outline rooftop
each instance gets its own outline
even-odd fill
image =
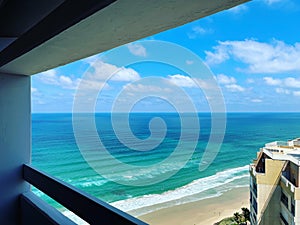
[[[300,138],[296,138],[296,139],[285,141],[276,141],[265,144],[265,145],[262,149],[263,152],[267,155],[273,159],[282,160],[287,160],[291,161],[297,165],[300,166]]]

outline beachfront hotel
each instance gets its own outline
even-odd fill
[[[250,166],[250,217],[252,225],[258,224],[261,225],[282,225],[296,225],[300,224],[300,142],[300,138],[299,138],[285,142],[283,141],[277,141],[265,144],[265,145],[257,154],[257,158]]]
[[[31,186],[34,186],[51,197],[90,224],[146,224],[126,213],[79,190],[67,183],[61,181],[33,167],[31,163],[31,76],[113,48],[184,24],[246,2],[248,0],[189,0],[171,0],[157,1],[135,0],[91,0],[87,1],[79,0],[53,0],[49,1],[29,0],[24,1],[12,0],[0,0],[0,224],[6,225],[27,224],[76,224],[60,212],[49,205],[31,191]]]

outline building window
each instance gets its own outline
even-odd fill
[[[285,225],[289,225],[289,224],[281,213],[280,214],[280,218]]]
[[[257,196],[257,185],[254,181],[253,183],[253,191],[256,198]]]
[[[281,193],[281,201],[286,207],[288,210],[288,198],[282,191]]]
[[[295,203],[293,199],[292,201],[291,208],[291,212],[294,217],[295,215]]]
[[[251,224],[256,224],[256,214],[252,212],[251,215],[251,221],[252,219]]]
[[[253,200],[253,204],[252,205],[254,209],[255,214],[257,214],[257,203],[255,197]]]

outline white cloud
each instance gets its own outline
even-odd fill
[[[49,84],[59,85],[58,84],[56,72],[56,70],[52,69],[53,70],[49,70],[41,73],[36,76],[44,83]]]
[[[214,51],[215,52],[205,51],[206,57],[206,63],[210,65],[217,64],[219,64],[229,59],[230,57],[228,52],[226,48],[221,44],[221,45],[220,45],[213,47]],[[220,41],[219,43],[221,43]]]
[[[275,40],[271,43],[260,42],[253,40],[245,40],[243,41],[229,41],[219,42],[219,45],[213,47],[214,51],[206,51],[206,62],[211,65],[221,63],[231,58],[241,62],[247,65],[246,72],[253,73],[278,73],[296,71],[300,71],[300,43],[296,43],[292,45],[287,44],[282,41]]]
[[[114,76],[112,76],[111,80],[116,81],[127,81],[125,82],[135,81],[139,79],[140,79],[140,77],[138,73],[134,70],[130,68],[126,68],[122,67]]]
[[[280,79],[275,79],[271,77],[265,77],[263,78],[266,84],[272,86],[278,86],[290,88],[300,88],[300,78],[288,77]]]
[[[59,82],[65,86],[71,86],[73,82],[70,77],[67,77],[62,75],[62,76],[59,77]]]
[[[248,7],[246,5],[242,4],[240,5],[239,5],[228,10],[228,12],[230,12],[236,14],[241,13],[248,10]]]
[[[120,68],[114,65],[106,63],[100,60],[98,60],[93,63],[92,63],[90,68],[89,69],[86,73],[84,79],[86,80],[99,81],[103,81],[103,82],[109,79],[112,75],[117,73],[120,69]]]
[[[288,77],[284,79],[284,82],[285,86],[295,88],[300,88],[300,79],[297,79],[292,77]]]
[[[213,30],[209,28],[207,29],[204,28],[200,26],[195,26],[193,27],[192,27],[191,31],[187,33],[187,34],[190,39],[194,39],[205,34],[208,34],[213,33]]]
[[[205,79],[196,79],[197,83],[201,89],[208,91],[215,91],[217,87],[216,88],[217,83],[216,85],[215,80],[209,79],[203,80]]]
[[[109,79],[113,81],[122,81],[126,82],[135,81],[139,79],[140,79],[140,75],[134,70],[130,68],[120,67],[107,63],[104,62],[99,60],[92,64],[91,67],[86,76],[87,79],[96,81],[105,81]]]
[[[295,96],[300,96],[300,91],[294,91],[293,94]]]
[[[263,78],[266,84],[272,86],[277,86],[282,84],[282,81],[279,79],[275,79],[271,77],[265,77]]]
[[[266,5],[271,5],[276,3],[283,2],[283,0],[264,0],[264,3],[268,4]]]
[[[140,79],[140,75],[134,69],[122,67],[118,67],[114,65],[98,60],[90,64],[90,67],[83,80],[79,78],[74,78],[67,76],[57,74],[57,70],[51,70],[44,72],[37,76],[40,81],[47,84],[58,86],[64,89],[76,89],[81,81],[81,88],[91,89],[91,90],[103,88],[107,89],[111,87],[106,83],[107,79],[110,79],[111,81],[124,82],[136,81],[136,80]]]
[[[33,99],[34,104],[41,105],[45,105],[46,103],[46,102],[40,99]]]
[[[168,77],[169,81],[170,81],[176,85],[178,86],[185,87],[197,87],[196,83],[195,83],[190,77],[178,74],[174,75],[169,75]]]
[[[102,89],[107,90],[112,88],[112,86],[110,86],[108,82],[110,81],[121,82],[130,82],[135,81],[140,79],[140,74],[139,76],[138,72],[131,68],[119,67],[112,64],[106,63],[100,60],[98,60],[91,64],[90,68],[89,69],[80,83],[80,88],[86,92],[87,93],[81,92],[85,95],[89,95],[89,91],[99,90]]]
[[[31,93],[32,97],[36,100],[36,98],[41,96],[42,94],[37,88],[31,87]]]
[[[258,103],[262,102],[262,100],[260,99],[251,99],[251,102]]]
[[[164,88],[159,86],[154,85],[136,84],[129,83],[131,84],[127,84],[124,86],[124,90],[130,95],[130,93],[160,93],[164,92],[168,93],[172,91],[172,90],[168,88]]]
[[[169,81],[176,85],[181,87],[192,88],[199,88],[203,90],[215,90],[216,86],[214,80],[207,79],[207,80],[195,78],[193,79],[188,76],[180,75],[181,74],[177,74],[175,75],[169,75],[167,78]]]
[[[191,100],[189,95],[184,91],[176,85],[171,83],[168,79],[162,78],[154,79],[150,78],[146,78],[135,83],[129,83],[123,86],[122,92],[118,96],[115,100],[115,106],[117,106],[116,110],[121,112],[128,109],[128,104],[134,103],[135,107],[141,107],[138,105],[147,106],[142,110],[160,105],[159,107],[169,107],[178,106],[180,110],[187,111],[192,111],[193,103],[191,106],[190,102]]]
[[[140,44],[138,43],[129,43],[131,44],[127,44],[127,46],[129,50],[133,55],[145,57],[147,56],[146,48]]]
[[[299,92],[300,86],[300,78],[288,77],[279,79],[275,79],[271,77],[264,77],[264,80],[267,85],[274,86],[276,87],[275,90],[276,93],[281,94],[289,95],[291,94],[295,96],[300,96],[300,90]]]
[[[43,72],[36,76],[38,80],[39,80],[44,83],[47,84],[58,86],[64,89],[73,89],[77,88],[78,84],[79,84],[80,80],[79,78],[71,79],[73,78],[62,75],[61,76],[57,75],[57,71],[55,69],[51,69],[53,70],[50,70]]]
[[[290,94],[290,90],[282,88],[276,88],[275,91],[276,93],[281,94]]]
[[[203,34],[207,32],[207,30],[206,30],[200,26],[196,26],[192,28],[192,31],[197,34]]]
[[[225,87],[228,91],[233,92],[241,92],[245,91],[245,88],[241,87],[243,86],[238,85],[236,79],[234,77],[230,77],[223,74],[220,74],[216,76],[216,78],[219,84],[221,84],[225,85]]]
[[[231,92],[241,92],[245,91],[245,88],[244,88],[239,85],[235,84],[229,84],[224,86]]]
[[[107,90],[111,88],[110,87],[107,83],[103,81],[99,81],[90,79],[82,79],[80,83],[80,88],[82,88],[82,90],[86,91],[90,91],[103,89]],[[83,93],[83,91],[80,92]]]
[[[218,76],[217,74],[217,81],[221,84],[229,84],[236,83],[236,79],[234,77],[230,77],[223,74],[219,74]]]

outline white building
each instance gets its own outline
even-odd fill
[[[250,166],[250,212],[251,224],[270,225],[284,224],[285,225],[300,225],[300,174],[299,170],[300,164],[300,138],[292,140],[286,142],[280,141],[272,142],[265,145],[257,154],[257,158]]]

